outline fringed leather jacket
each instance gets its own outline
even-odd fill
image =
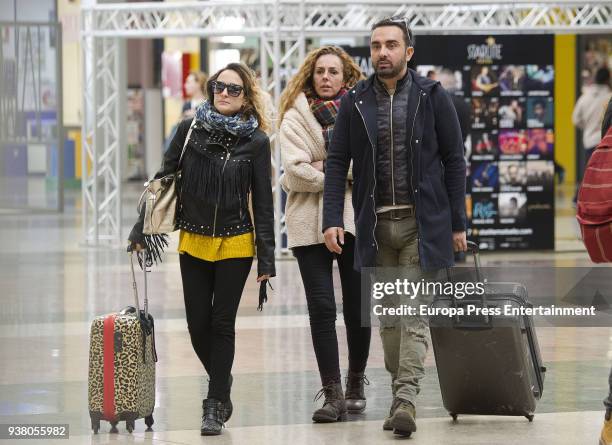
[[[258,128],[249,136],[240,138],[227,133],[209,133],[199,122],[195,121],[180,167],[179,160],[192,119],[188,119],[181,122],[167,152],[165,153],[162,168],[155,174],[156,179],[180,170],[179,191],[179,208],[177,212],[177,228],[194,233],[217,237],[233,236],[255,231],[258,262],[258,275],[267,274],[275,277],[274,251],[275,247],[274,224],[274,209],[271,182],[271,158],[270,143],[266,134]],[[133,243],[146,244],[142,232],[144,213],[142,208],[140,216],[128,239]],[[249,197],[252,193],[254,223],[249,210]]]

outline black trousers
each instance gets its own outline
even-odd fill
[[[609,379],[609,393],[608,397],[604,400],[604,404],[606,408],[606,410],[612,412],[612,369],[610,370]]]
[[[230,395],[229,380],[235,352],[235,320],[242,293],[254,258],[237,258],[211,262],[198,259],[187,254],[180,254],[180,264],[188,328],[194,349],[210,378],[208,397],[226,402]]]
[[[371,327],[361,327],[361,284],[360,273],[353,269],[355,238],[346,232],[342,255],[333,254],[322,244],[293,248],[293,253],[297,260],[305,289],[311,329],[312,340],[323,385],[340,381],[339,357],[336,330],[336,305],[334,295],[332,268],[334,256],[337,260],[341,281],[343,308],[349,355],[349,370],[356,372],[364,372],[368,359],[371,335]]]

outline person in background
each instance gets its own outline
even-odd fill
[[[429,71],[426,77],[434,81],[438,80],[442,86],[449,94],[455,108],[459,121],[461,133],[461,137],[464,144],[464,153],[465,151],[465,144],[470,132],[471,108],[465,100],[462,94],[456,94],[461,91],[461,87],[457,83],[455,78],[453,72],[447,69],[443,69],[438,77],[436,76],[434,71]],[[434,75],[430,77],[430,73],[434,73]]]
[[[316,422],[334,422],[345,417],[347,412],[358,413],[366,409],[364,383],[368,383],[364,374],[369,354],[371,327],[362,327],[361,312],[361,274],[353,268],[356,231],[352,203],[352,184],[349,178],[345,185],[343,219],[345,231],[342,253],[334,254],[326,248],[321,228],[322,203],[327,153],[341,99],[363,77],[359,68],[348,54],[339,47],[326,46],[310,52],[282,95],[280,112],[281,120],[279,135],[284,172],[281,183],[287,192],[286,208],[285,212],[288,244],[297,260],[305,291],[310,321],[312,339],[323,389],[320,394],[325,396],[323,406],[315,411],[311,419]],[[333,271],[334,258],[337,262],[341,283],[344,319],[348,346],[348,368],[345,394],[342,389],[336,326],[336,306],[334,294]]]
[[[199,105],[206,99],[206,87],[208,76],[204,73],[200,71],[191,71],[187,77],[184,84],[184,88],[189,100],[184,102],[182,109],[182,119],[193,118],[197,107]]]
[[[443,70],[439,78],[427,76],[432,80],[439,80],[442,86],[449,94],[457,115],[459,122],[464,151],[464,158],[466,153],[466,142],[470,132],[471,116],[471,108],[465,100],[463,96],[456,93],[461,90],[460,89],[453,74],[450,70]],[[466,261],[466,253],[463,251],[456,251],[454,254],[456,263],[462,263]],[[472,147],[476,144],[472,139]],[[466,170],[466,184],[468,179]]]
[[[582,131],[585,158],[583,163],[580,167],[580,177],[587,163],[595,148],[601,139],[600,134],[602,119],[608,103],[612,95],[612,91],[610,88],[610,71],[606,68],[599,68],[595,75],[595,82],[592,86],[585,87],[584,92],[579,98],[574,108],[572,117],[574,125]],[[572,202],[576,203],[578,186]]]
[[[278,116],[277,109],[271,94],[267,91],[267,85],[263,85],[261,71],[257,70],[256,72],[257,80],[261,86],[261,93],[263,105],[268,122],[270,122],[270,127],[267,133],[269,137],[273,133],[274,129],[278,128]]]
[[[611,368],[608,381],[609,385],[609,394],[604,401],[604,405],[606,408],[604,423],[601,433],[599,445],[612,445],[612,370]],[[604,115],[601,128],[601,138],[604,138],[612,125],[612,96],[608,102]]]
[[[164,145],[164,154],[170,148],[170,144],[174,139],[180,122],[186,119],[190,119],[194,117],[196,108],[205,100],[207,95],[206,88],[208,77],[205,73],[198,71],[191,71],[185,80],[184,86],[185,92],[189,100],[185,101],[182,107],[180,121],[172,126],[168,136],[165,140]]]
[[[612,97],[610,97],[602,122],[601,137],[603,138],[609,129],[612,125]]]

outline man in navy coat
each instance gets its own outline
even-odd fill
[[[411,279],[417,281],[431,272],[450,267],[454,264],[454,251],[466,251],[465,188],[466,169],[460,125],[450,96],[438,82],[421,77],[407,66],[414,52],[413,36],[404,18],[388,18],[373,25],[370,46],[375,74],[360,82],[344,97],[337,117],[326,163],[324,193],[323,223],[326,245],[330,251],[341,254],[344,239],[343,224],[343,203],[349,163],[353,162],[353,201],[356,231],[355,267],[402,268]],[[403,316],[381,319],[380,331],[385,357],[385,365],[392,378],[393,402],[383,428],[408,437],[416,429],[416,397],[419,391],[419,382],[424,374],[424,362],[429,342],[429,331],[426,317]]]

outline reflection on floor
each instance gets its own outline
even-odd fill
[[[156,318],[156,338],[159,357],[154,432],[145,434],[142,420],[130,436],[121,424],[119,435],[109,435],[107,423],[97,437],[90,434],[87,401],[88,327],[93,316],[116,310],[132,302],[128,261],[122,248],[84,248],[79,245],[81,234],[78,195],[68,195],[65,214],[2,216],[0,272],[3,294],[0,316],[0,424],[27,423],[70,423],[70,440],[56,443],[196,443],[243,444],[377,443],[394,440],[392,434],[382,431],[382,422],[390,406],[390,388],[378,335],[374,335],[367,374],[371,383],[366,389],[369,404],[365,414],[350,417],[348,422],[330,425],[312,425],[309,418],[315,405],[312,400],[319,387],[302,285],[296,264],[290,257],[278,263],[278,276],[264,313],[257,313],[257,288],[254,271],[248,282],[239,313],[233,396],[235,412],[221,437],[204,439],[199,436],[200,408],[206,385],[203,369],[193,354],[186,329],[178,267],[178,255],[170,248],[163,264],[150,274],[150,310]],[[454,424],[443,408],[432,352],[427,359],[427,372],[417,408],[419,430],[409,442],[416,444],[558,444],[577,445],[596,443],[603,417],[602,400],[607,392],[607,380],[612,354],[612,327],[541,327],[537,328],[543,357],[548,368],[544,393],[532,424],[523,418],[463,416]],[[483,262],[490,266],[590,266],[588,258],[578,242],[559,252],[538,252],[483,255]],[[574,243],[570,214],[559,215],[557,236],[569,244]],[[128,187],[124,227],[131,225],[137,191]],[[339,315],[338,334],[341,345],[341,364],[346,367],[346,339]],[[335,281],[340,305],[339,280]]]

